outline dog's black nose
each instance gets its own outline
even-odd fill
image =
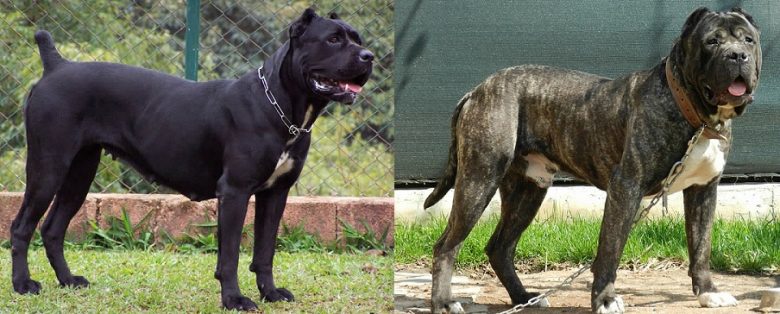
[[[728,55],[728,58],[732,61],[740,63],[746,62],[748,60],[748,56],[746,53],[742,52],[733,52]]]
[[[364,49],[360,51],[359,54],[360,61],[365,62],[369,62],[373,60],[374,58],[374,54],[370,51],[366,49]]]

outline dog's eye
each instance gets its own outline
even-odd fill
[[[340,38],[337,36],[332,36],[328,38],[328,42],[334,44],[335,44],[340,42]]]
[[[719,44],[719,40],[716,38],[712,38],[706,41],[707,46],[708,45],[717,45]]]
[[[745,42],[749,43],[753,43],[753,41],[754,41],[752,37],[746,36],[744,40],[745,40]]]

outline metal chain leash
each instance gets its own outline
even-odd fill
[[[696,132],[688,142],[688,146],[686,151],[682,158],[672,166],[667,176],[662,182],[662,189],[653,197],[648,206],[641,210],[635,218],[633,223],[635,224],[640,220],[644,218],[653,206],[657,204],[662,198],[665,200],[671,186],[683,171],[685,166],[685,162],[691,153],[696,143],[708,126],[702,125]],[[528,307],[532,306],[540,302],[547,297],[557,292],[565,286],[571,285],[574,280],[591,267],[592,263],[588,263],[582,266],[556,286],[547,290],[541,294],[528,300],[526,303],[516,305],[510,309],[499,313],[500,314],[508,314],[517,313]],[[666,203],[664,200],[664,207],[666,207]]]
[[[530,299],[525,303],[516,305],[512,308],[508,310],[498,313],[501,314],[507,314],[516,313],[522,311],[524,308],[532,306],[540,302],[550,295],[558,291],[565,286],[571,285],[572,282],[583,273],[590,268],[591,264],[592,263],[588,263],[580,268],[569,276],[556,286],[547,290],[544,292]]]
[[[292,123],[286,116],[277,102],[270,89],[265,77],[262,73],[262,66],[257,69],[259,79],[260,79],[265,91],[266,96],[269,101],[274,107],[280,117],[282,121],[288,129],[288,131],[291,135],[296,136],[302,132],[305,133],[310,133],[313,127],[313,125],[308,128],[299,127]]]
[[[651,200],[649,204],[636,215],[633,223],[635,224],[647,215],[652,207],[657,204],[659,200],[663,199],[663,205],[665,209],[667,208],[666,199],[669,189],[683,171],[685,166],[684,164],[694,148],[696,143],[708,126],[703,124],[695,133],[689,141],[687,149],[685,153],[681,159],[673,165],[663,182],[661,191],[658,192]]]

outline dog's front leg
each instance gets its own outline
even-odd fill
[[[592,310],[599,313],[621,313],[625,310],[622,301],[615,291],[614,284],[616,277],[616,271],[642,197],[640,185],[637,179],[639,175],[635,167],[626,168],[625,162],[614,172],[608,188],[604,214],[599,239],[597,255],[592,267],[594,278],[591,300],[592,304]]]
[[[709,267],[711,248],[711,233],[717,199],[717,189],[719,177],[712,182],[704,186],[692,186],[684,190],[684,200],[686,231],[689,260],[689,275],[692,279],[692,285],[694,293],[703,307],[714,307],[733,306],[737,305],[737,301],[731,294],[724,292],[719,292],[712,281]]]
[[[256,273],[257,285],[263,300],[272,302],[281,301],[293,301],[294,297],[291,292],[283,288],[276,288],[273,278],[273,259],[275,251],[278,228],[285,208],[289,188],[284,189],[274,189],[261,192],[256,194],[255,235],[255,239],[253,255],[253,260],[250,266],[250,270]]]
[[[244,188],[238,188],[230,184],[224,176],[219,182],[218,191],[218,257],[215,278],[220,280],[222,305],[227,309],[244,310],[248,311],[257,309],[257,305],[250,299],[241,294],[237,277],[237,270],[239,255],[240,241],[250,193],[246,192]]]

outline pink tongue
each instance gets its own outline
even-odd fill
[[[731,95],[736,96],[741,96],[745,94],[746,90],[746,86],[744,82],[739,81],[735,81],[728,87],[728,91]]]
[[[360,93],[362,90],[362,86],[357,85],[353,84],[346,83],[342,83],[340,84],[343,89],[348,90],[354,93]]]

